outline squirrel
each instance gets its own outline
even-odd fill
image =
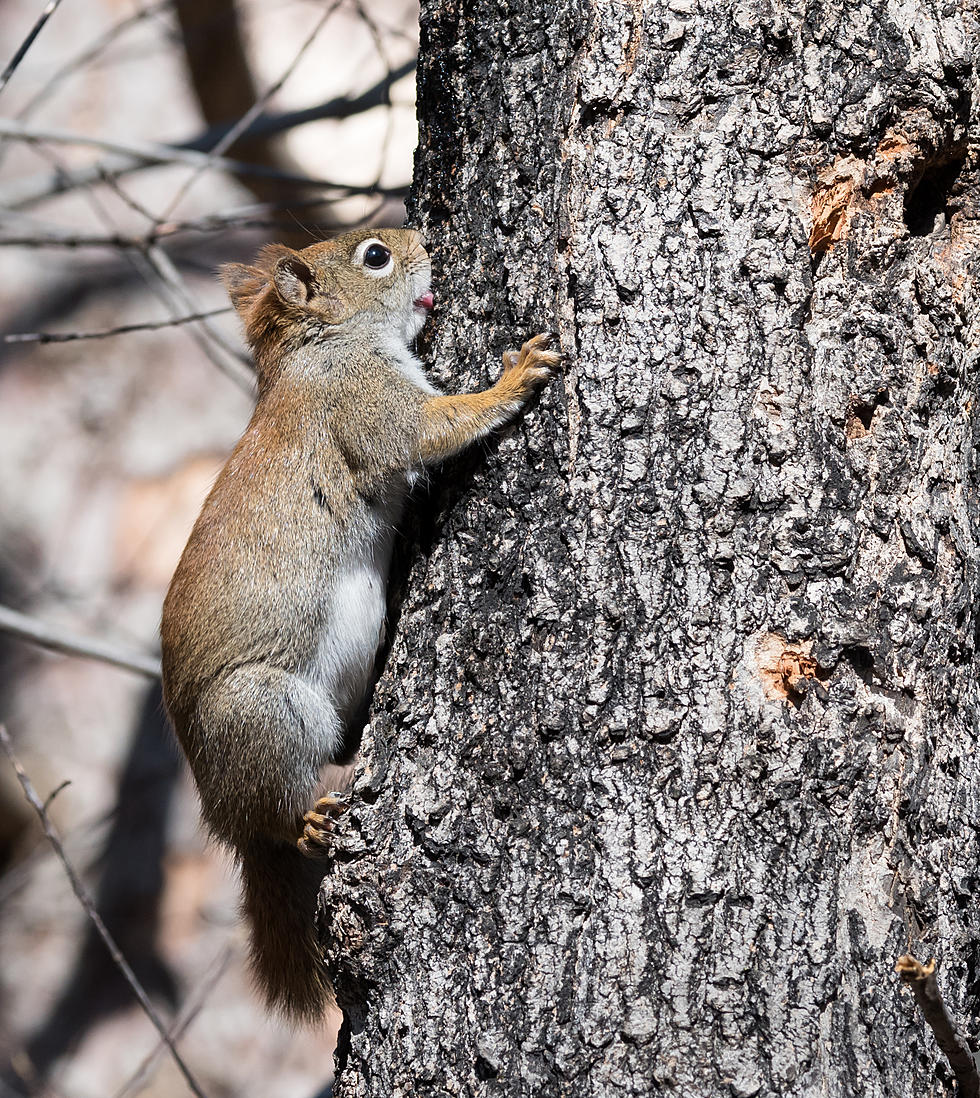
[[[258,386],[254,414],[203,505],[165,597],[161,628],[164,701],[198,787],[205,824],[216,840],[231,848],[241,868],[244,913],[251,925],[251,968],[269,1006],[297,1022],[318,1020],[334,997],[315,936],[316,903],[335,820],[348,805],[325,778],[343,756],[345,740],[359,734],[385,625],[386,585],[394,535],[407,495],[423,470],[452,456],[515,416],[560,360],[544,333],[505,353],[502,377],[487,391],[443,396],[430,384],[410,347],[433,306],[430,262],[419,234],[411,229],[358,230],[299,250],[268,244],[253,265],[227,264],[220,271],[254,354]]]

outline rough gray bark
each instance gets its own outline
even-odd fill
[[[555,328],[569,359],[563,377],[500,443],[444,472],[422,511],[393,650],[378,689],[344,856],[326,882],[324,927],[351,1029],[338,1096],[793,1095],[837,1098],[949,1094],[947,1068],[892,968],[900,952],[938,956],[947,1003],[969,1036],[980,1019],[977,626],[974,274],[978,243],[971,110],[977,29],[971,5],[876,0],[523,3],[425,0],[415,214],[434,251],[437,310],[431,349],[437,378],[454,387],[483,385],[496,374],[500,352],[540,328]]]

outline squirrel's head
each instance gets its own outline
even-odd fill
[[[387,337],[394,335],[408,345],[421,329],[432,304],[430,263],[418,232],[406,229],[374,229],[354,231],[297,251],[282,245],[268,245],[262,250],[255,265],[228,264],[220,270],[232,302],[245,323],[247,340],[260,355],[264,343],[297,345],[357,328],[378,330]]]

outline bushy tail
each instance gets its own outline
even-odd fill
[[[317,940],[315,919],[319,886],[324,874],[323,864],[309,858],[287,843],[264,838],[253,838],[242,853],[243,911],[251,925],[251,967],[255,980],[271,1008],[278,1009],[294,1021],[310,1023],[320,1021],[333,994]]]

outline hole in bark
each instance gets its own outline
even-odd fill
[[[867,647],[859,645],[845,647],[842,651],[842,656],[852,667],[860,679],[867,685],[871,685],[873,681],[874,661],[873,655]]]
[[[358,791],[358,798],[364,803],[368,805],[372,805],[376,803],[380,794],[380,788],[375,788],[368,786],[363,789]]]
[[[937,397],[941,399],[948,399],[954,397],[957,391],[957,386],[955,380],[945,377],[941,377],[934,385],[934,391]]]
[[[947,224],[955,208],[950,200],[959,176],[965,163],[965,153],[959,152],[947,160],[927,165],[919,181],[906,192],[904,203],[904,220],[911,236],[927,236],[935,230],[937,219],[941,217]]]
[[[483,1056],[478,1056],[475,1063],[475,1072],[478,1078],[483,1081],[496,1078],[498,1074],[498,1069],[491,1064]]]
[[[583,127],[587,127],[602,119],[615,118],[620,111],[610,98],[599,98],[582,106],[580,114],[580,122]]]
[[[863,437],[871,432],[874,416],[879,408],[888,406],[890,402],[888,389],[881,389],[870,403],[863,401],[856,397],[851,399],[845,423],[845,434],[847,439],[853,439]]]

